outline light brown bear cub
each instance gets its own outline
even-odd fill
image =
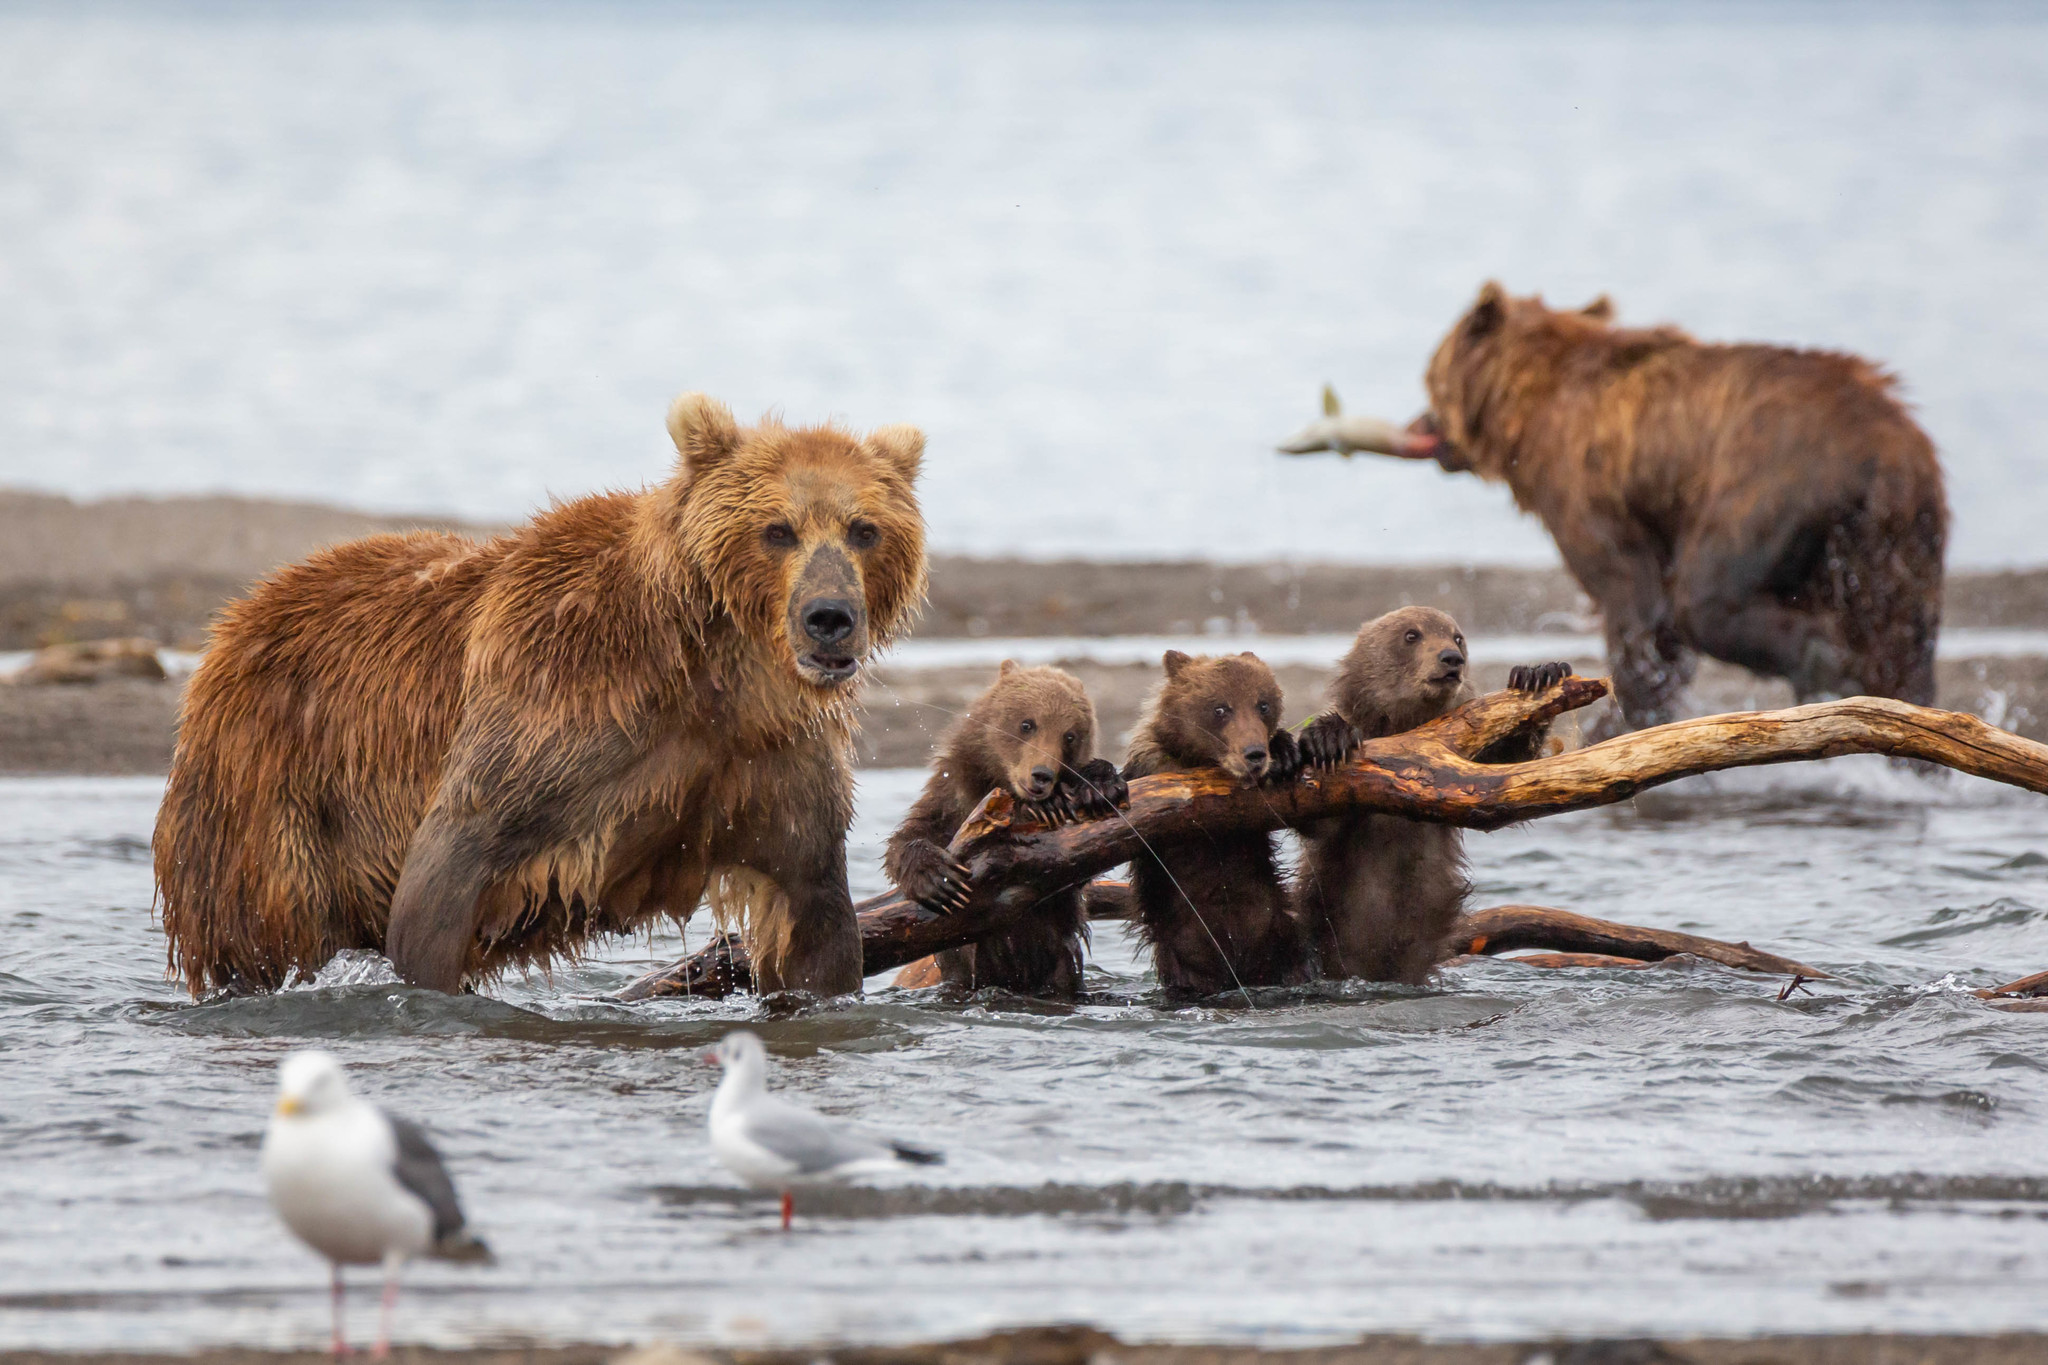
[[[1171,991],[1212,994],[1240,986],[1295,985],[1311,977],[1307,945],[1279,875],[1271,833],[1219,831],[1200,842],[1179,843],[1134,857],[1130,866],[1135,919],[1141,939],[1151,947],[1158,983]],[[1179,770],[1218,768],[1243,785],[1292,782],[1300,767],[1293,736],[1281,727],[1283,694],[1270,668],[1251,653],[1211,658],[1170,651],[1164,655],[1165,677],[1135,732],[1124,771],[1126,779]]]
[[[1297,912],[1326,977],[1421,984],[1428,979],[1469,891],[1460,829],[1386,814],[1323,819],[1302,829],[1303,854],[1295,886]],[[1329,689],[1333,709],[1305,726],[1300,743],[1303,764],[1330,767],[1344,760],[1363,740],[1406,731],[1436,718],[1470,698],[1465,641],[1455,621],[1440,610],[1410,605],[1363,625]],[[1548,739],[1548,725],[1531,728],[1488,747],[1480,761],[1513,762],[1536,757]],[[1545,689],[1572,671],[1565,663],[1513,669],[1509,686],[1530,691]]]
[[[1053,667],[1028,668],[1006,659],[996,679],[942,739],[931,779],[888,845],[884,865],[890,879],[910,897],[937,910],[963,903],[968,872],[945,851],[954,833],[986,794],[998,788],[1021,800],[1088,815],[1112,810],[1126,801],[1126,784],[1109,760],[1092,757],[1096,734],[1096,713],[1078,678]],[[1000,935],[909,965],[897,984],[931,984],[934,979],[971,988],[995,987],[1023,994],[1072,995],[1079,987],[1088,924],[1079,886],[1038,901],[1025,918]]]

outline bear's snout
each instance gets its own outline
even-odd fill
[[[1262,746],[1252,746],[1244,749],[1242,755],[1246,768],[1247,776],[1256,778],[1262,776],[1268,764],[1269,757],[1267,749]]]
[[[1026,795],[1034,800],[1042,799],[1051,793],[1056,781],[1056,773],[1049,767],[1039,766],[1031,769],[1026,787]]]
[[[813,552],[792,586],[787,623],[790,647],[797,657],[798,671],[814,684],[835,685],[852,678],[869,649],[866,610],[859,573],[853,562],[835,546],[825,545]]]
[[[814,599],[803,610],[802,617],[805,633],[813,640],[822,645],[838,644],[854,632],[856,621],[853,604],[844,598]]]

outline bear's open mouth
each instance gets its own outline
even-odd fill
[[[802,656],[801,661],[806,671],[812,674],[815,680],[830,683],[840,682],[854,675],[858,667],[858,662],[854,657],[818,651]]]

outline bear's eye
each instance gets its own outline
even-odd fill
[[[849,540],[854,547],[862,550],[871,549],[878,543],[880,536],[879,528],[872,523],[863,520],[853,522],[849,528]]]
[[[1028,736],[1036,732],[1038,727],[1036,721],[1031,719],[1027,719],[1022,721],[1019,728],[1022,735]]]
[[[1231,712],[1231,707],[1225,704],[1217,704],[1214,709],[1215,718],[1219,721],[1226,719]]]
[[[1271,713],[1271,708],[1268,702],[1261,700],[1257,705],[1258,713],[1263,717],[1269,717]]]
[[[1418,630],[1410,629],[1405,633],[1405,642],[1411,645],[1419,642],[1421,638],[1421,634]]]
[[[1454,645],[1462,651],[1465,646],[1465,642],[1461,634],[1459,635],[1454,635]]]
[[[763,533],[764,542],[772,548],[781,549],[794,548],[799,541],[794,530],[788,523],[778,522],[769,525]]]
[[[1076,742],[1076,736],[1075,732],[1069,731],[1063,737],[1063,744],[1071,748]]]

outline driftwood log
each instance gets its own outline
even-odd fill
[[[1287,787],[1239,788],[1220,772],[1164,774],[1133,782],[1127,812],[1052,828],[1001,792],[991,792],[958,831],[950,850],[973,872],[969,903],[954,914],[938,914],[894,893],[859,905],[865,973],[871,975],[950,947],[977,941],[1026,914],[1038,899],[1122,864],[1144,848],[1221,830],[1278,829],[1341,812],[1389,813],[1487,831],[1536,817],[1620,802],[1667,782],[1709,771],[1867,752],[1919,759],[2038,792],[2048,792],[2048,747],[1992,727],[1975,717],[1865,696],[1787,709],[1699,718],[1627,734],[1596,745],[1519,764],[1480,764],[1474,757],[1494,741],[1605,697],[1607,682],[1574,676],[1541,693],[1490,693],[1427,725],[1362,744],[1350,762],[1335,771],[1311,771]],[[633,1000],[676,995],[722,995],[752,985],[743,943],[724,936],[699,953],[627,985],[615,998]]]
[[[1602,958],[1606,961],[1546,961],[1540,958],[1518,959],[1540,966],[1648,965],[1679,954],[1688,954],[1742,970],[1827,980],[1828,972],[1752,948],[1747,942],[1734,944],[1681,932],[1640,927],[1601,920],[1560,909],[1529,905],[1503,905],[1474,912],[1459,919],[1446,943],[1447,954],[1493,955],[1527,949],[1546,949],[1552,957]]]

